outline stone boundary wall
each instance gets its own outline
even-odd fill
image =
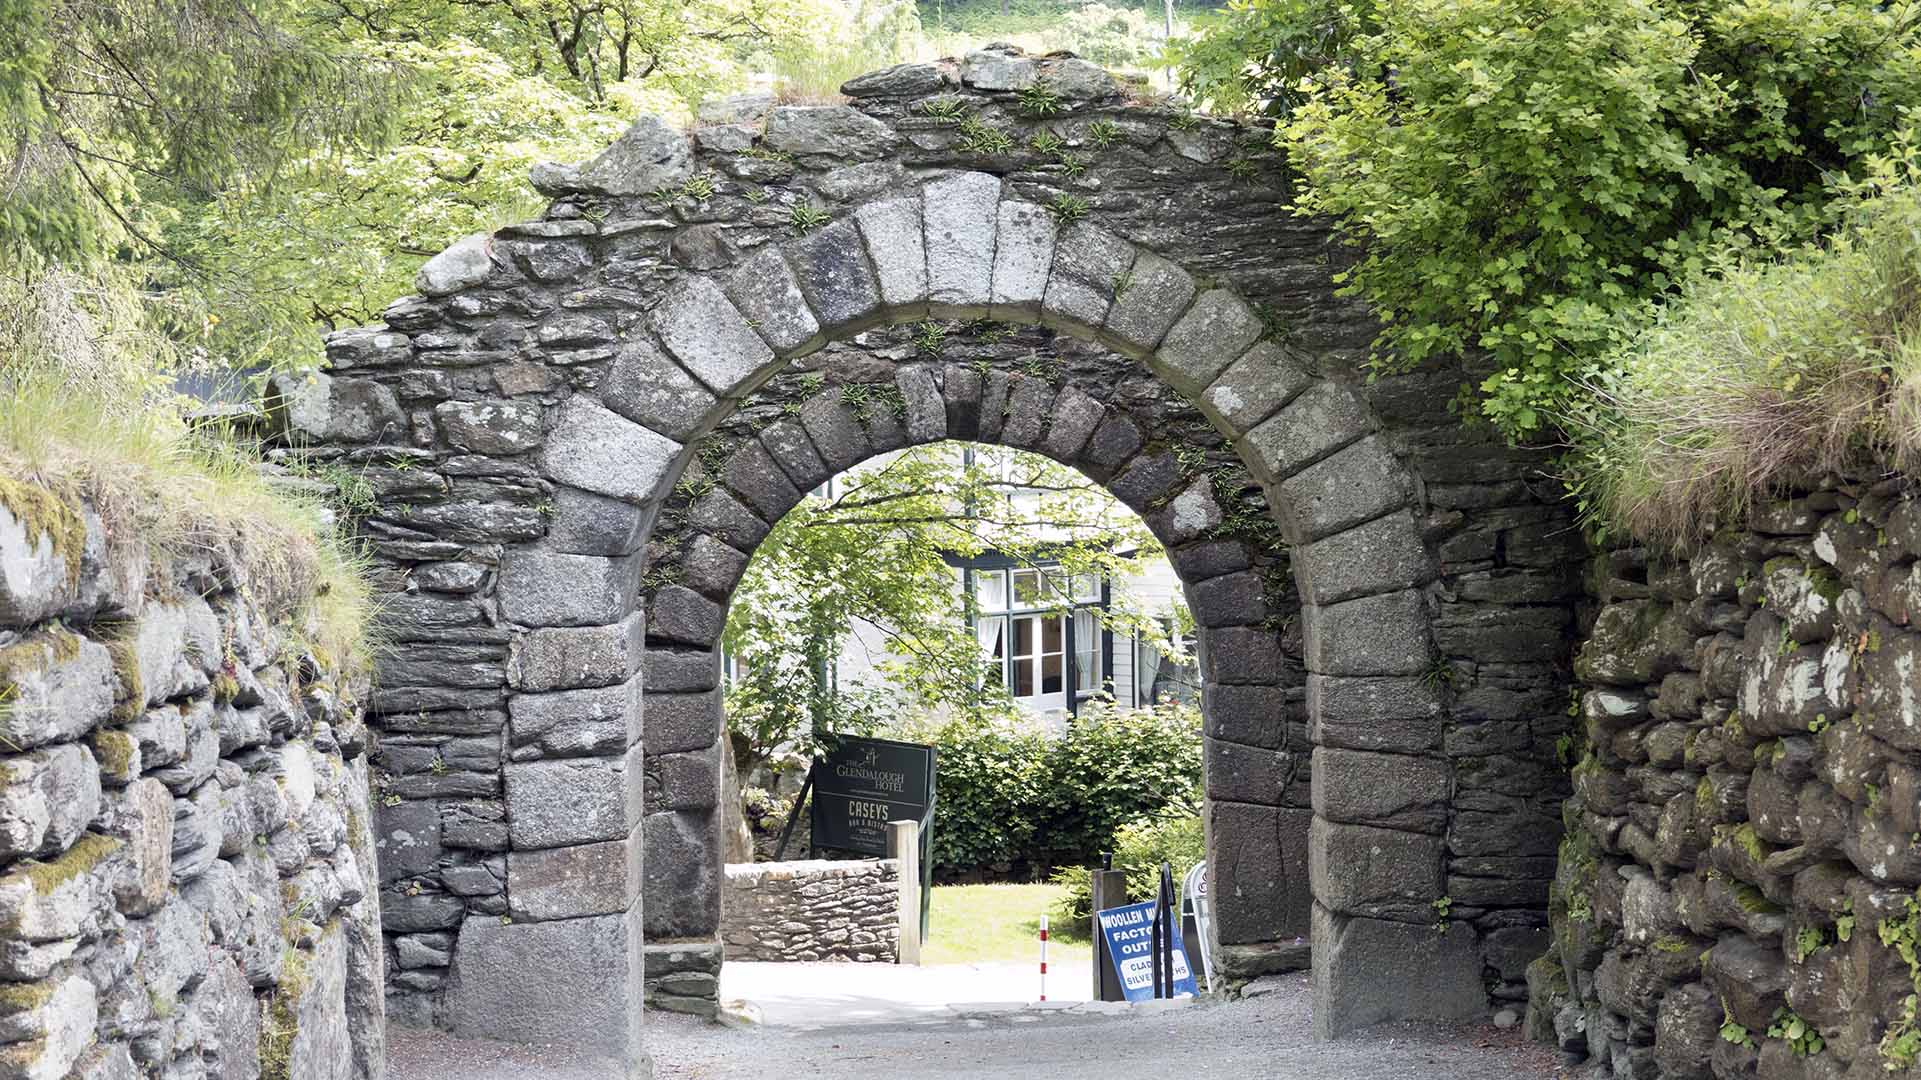
[[[1921,864],[1921,702],[1916,693],[1921,638],[1910,621],[1921,607],[1921,505],[1894,482],[1839,487],[1760,507],[1740,529],[1725,529],[1682,558],[1621,549],[1597,558],[1589,585],[1601,606],[1576,665],[1585,731],[1551,905],[1555,947],[1530,968],[1532,1032],[1596,1063],[1598,1075],[1675,1080],[1913,1076],[1920,1042],[1914,1005],[1921,974],[1914,957]]]
[[[725,959],[792,962],[830,960],[891,963],[898,959],[899,865],[897,859],[848,861],[817,860],[726,865],[722,897],[722,938]]]
[[[143,538],[109,533],[92,507],[71,506],[45,491],[0,477],[0,924],[0,1076],[45,1078],[201,1077],[373,1080],[384,1075],[382,950],[369,802],[363,675],[323,673],[268,583],[246,580],[243,570],[206,556],[189,565],[152,566]]]

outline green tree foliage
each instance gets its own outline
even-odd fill
[[[922,43],[922,27],[915,0],[852,0],[825,6],[804,32],[784,34],[772,45],[773,70],[784,100],[840,102],[839,87],[855,76],[913,58]]]
[[[1058,564],[1064,575],[1126,576],[1162,550],[1138,518],[1082,475],[1036,454],[995,450],[968,461],[952,443],[909,450],[878,467],[844,475],[832,498],[810,497],[781,520],[760,546],[734,595],[723,642],[742,672],[728,695],[727,710],[738,761],[744,771],[783,744],[809,751],[836,735],[864,733],[914,717],[941,713],[975,720],[1010,716],[1013,702],[991,674],[966,617],[973,597],[963,594],[947,557],[970,558],[993,548],[1029,564]],[[831,669],[859,625],[869,626],[887,641],[872,679],[841,678]],[[1144,635],[1173,651],[1153,614],[1119,604],[1104,616],[1115,629]],[[1067,605],[1065,592],[1050,601]]]
[[[642,112],[685,117],[700,99],[744,88],[750,69],[770,66],[768,51],[778,42],[804,36],[834,8],[825,0],[527,0],[493,3],[440,0],[331,0],[314,11],[311,29],[371,69],[404,72],[408,91],[390,116],[393,138],[375,150],[315,157],[300,174],[274,186],[220,191],[188,208],[168,238],[195,270],[169,274],[169,284],[197,294],[214,318],[208,347],[231,366],[304,362],[316,356],[318,330],[373,321],[387,302],[407,292],[419,264],[463,235],[535,215],[541,203],[526,181],[529,167],[540,160],[580,161],[600,151]]]
[[[1254,109],[1283,116],[1310,98],[1314,81],[1336,71],[1355,76],[1360,56],[1353,43],[1358,36],[1374,29],[1373,4],[1367,0],[1352,4],[1341,0],[1232,0],[1201,25],[1199,34],[1168,42],[1166,59],[1178,72],[1181,89],[1193,99],[1225,113]]]
[[[340,43],[301,33],[294,24],[299,5],[278,0],[5,0],[0,5],[0,176],[7,178],[0,210],[0,254],[16,265],[88,265],[129,246],[151,254],[153,220],[165,211],[148,203],[181,195],[265,184],[296,159],[379,142],[386,111],[375,106],[385,86],[384,68],[359,64]]]
[[[99,0],[0,0],[0,364],[12,380],[52,381],[134,411],[165,394],[171,369],[195,358],[210,323],[194,296],[162,288],[157,275],[199,271],[162,239],[185,207],[221,191],[259,191],[285,180],[319,157],[372,149],[383,142],[396,82],[389,67],[364,64],[339,43],[305,31],[295,4],[271,0]]]
[[[0,306],[35,310],[35,326],[77,309],[86,325],[103,326],[135,299],[145,311],[141,335],[108,342],[145,361],[179,356],[226,368],[306,363],[317,357],[319,330],[368,321],[406,288],[419,264],[460,236],[536,212],[526,169],[539,160],[581,160],[599,151],[642,111],[684,116],[704,97],[741,89],[779,39],[816,36],[839,8],[829,0],[501,0],[333,0],[311,5],[282,0],[86,0],[0,0],[0,250],[10,268],[0,279]],[[50,266],[91,278],[47,293],[37,274]]]
[[[411,92],[395,119],[394,139],[378,150],[347,157],[265,190],[229,190],[189,206],[165,240],[186,262],[157,270],[168,283],[199,300],[212,316],[207,346],[231,367],[311,360],[321,329],[374,322],[387,302],[408,292],[420,263],[463,235],[538,215],[540,201],[526,181],[529,168],[540,161],[583,159],[616,138],[625,125],[621,116],[523,71],[501,55],[462,40],[443,44],[363,42],[361,50],[409,72]]]
[[[1306,179],[1297,209],[1330,216],[1362,255],[1342,281],[1383,315],[1380,361],[1391,368],[1476,349],[1491,353],[1497,368],[1481,387],[1480,412],[1513,438],[1538,437],[1555,422],[1578,392],[1574,378],[1623,333],[1623,313],[1638,314],[1731,245],[1792,246],[1830,224],[1831,180],[1883,151],[1921,98],[1921,9],[1909,2],[1756,0],[1381,0],[1370,8],[1311,0],[1250,0],[1224,22],[1220,38],[1190,48],[1190,86],[1219,102],[1280,100],[1291,106],[1278,138]]]

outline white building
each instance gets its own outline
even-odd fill
[[[1125,708],[1173,700],[1198,701],[1198,681],[1191,658],[1178,664],[1167,661],[1153,642],[1104,625],[1099,611],[1120,605],[1159,618],[1170,637],[1176,625],[1174,611],[1182,602],[1179,580],[1165,558],[1150,559],[1142,570],[1121,580],[1103,581],[1089,575],[1069,576],[1056,564],[991,551],[972,557],[949,556],[957,590],[973,590],[977,611],[971,628],[984,653],[998,663],[1003,683],[1018,706],[1051,728],[1060,724],[1094,698],[1106,695]],[[886,635],[878,628],[859,623],[837,661],[834,677],[854,682],[880,679],[879,665],[889,657]],[[997,448],[953,443],[960,453],[999,465],[1005,479],[1016,454]],[[1013,503],[1039,498],[1039,494],[1015,488],[1007,495]],[[813,494],[831,499],[842,477],[833,478]],[[861,468],[880,467],[888,458],[880,458]],[[1116,503],[1117,513],[1132,513]]]

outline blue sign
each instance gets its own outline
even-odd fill
[[[1125,999],[1131,1002],[1153,999],[1153,928],[1156,904],[1150,901],[1099,911],[1098,917],[1103,939],[1121,981]],[[1197,996],[1198,988],[1185,953],[1179,919],[1172,923],[1173,994]]]

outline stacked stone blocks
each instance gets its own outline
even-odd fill
[[[144,537],[107,529],[97,507],[8,478],[0,481],[0,1077],[105,1079],[218,1075],[375,1080],[383,1075],[383,969],[364,723],[367,672],[333,670],[302,643],[306,625],[290,599],[221,554],[194,553],[160,565]]]
[[[1591,581],[1599,609],[1579,656],[1581,747],[1553,897],[1554,947],[1530,969],[1532,1029],[1605,1075],[1668,1078],[1905,1076],[1915,1069],[1912,999],[1920,973],[1909,959],[1921,868],[1921,742],[1914,695],[1921,510],[1902,479],[1867,478],[1768,502],[1678,554],[1627,547],[1597,556]],[[1820,1044],[1788,1037],[1796,1024]]]
[[[730,864],[726,867],[722,898],[724,958],[768,962],[812,962],[829,960],[892,963],[897,959],[900,886],[898,862],[891,859]]]

